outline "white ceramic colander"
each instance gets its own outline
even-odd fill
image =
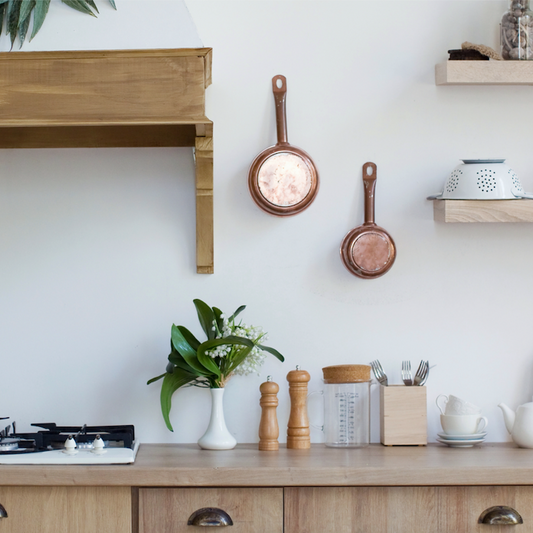
[[[491,159],[477,160],[464,159],[462,164],[458,165],[451,173],[444,185],[443,191],[439,194],[428,197],[430,199],[488,200],[533,198],[533,194],[525,192],[517,175],[508,165],[504,164],[505,159]]]

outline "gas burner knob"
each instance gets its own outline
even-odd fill
[[[74,455],[78,453],[78,450],[76,449],[77,445],[75,440],[72,435],[69,435],[69,436],[65,442],[63,453],[65,453],[69,455]]]
[[[100,436],[101,435],[96,435],[96,437],[92,444],[93,446],[91,452],[98,455],[106,453],[106,451],[104,448],[105,446],[103,441]]]

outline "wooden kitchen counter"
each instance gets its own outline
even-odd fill
[[[533,450],[518,448],[511,444],[485,444],[472,448],[450,448],[435,444],[417,447],[385,447],[377,443],[361,449],[335,449],[316,444],[309,450],[287,450],[283,445],[278,452],[259,452],[256,444],[243,444],[230,451],[208,451],[199,449],[196,444],[142,444],[134,465],[79,466],[69,465],[38,466],[34,465],[0,465],[0,486],[113,486],[136,487],[220,487],[379,486],[516,485],[533,485]]]

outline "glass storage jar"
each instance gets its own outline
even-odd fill
[[[324,382],[324,389],[322,393],[324,397],[324,426],[320,428],[324,431],[326,447],[363,447],[369,445],[370,433],[370,365],[337,365],[323,368]]]
[[[502,55],[504,60],[529,60],[533,59],[533,13],[530,9],[530,0],[510,0],[509,10],[503,15],[501,23],[501,45]]]

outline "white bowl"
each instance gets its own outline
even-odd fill
[[[429,197],[429,199],[487,200],[533,198],[533,194],[525,192],[516,173],[504,163],[505,159],[492,159],[478,160],[464,159],[462,164],[456,166],[446,181],[442,193]]]

